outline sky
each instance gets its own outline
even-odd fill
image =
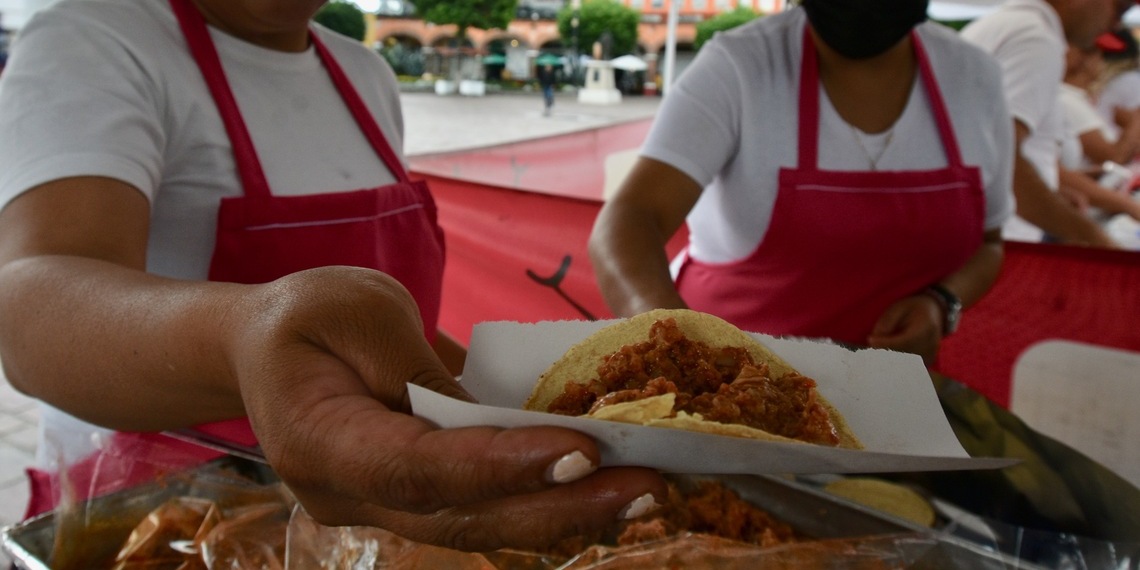
[[[380,0],[350,0],[355,4],[363,11],[368,12],[376,12],[379,8]]]

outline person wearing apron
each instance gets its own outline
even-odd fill
[[[439,430],[407,414],[406,381],[469,400],[432,350],[440,304],[445,243],[426,184],[411,179],[360,89],[361,47],[308,25],[321,0],[268,5],[230,0],[168,0],[169,8],[128,0],[77,0],[64,3],[27,29],[30,47],[62,21],[66,30],[132,27],[87,52],[100,57],[133,41],[157,43],[176,53],[157,66],[155,50],[136,48],[115,60],[129,70],[102,88],[110,91],[135,82],[155,89],[138,98],[143,109],[198,87],[186,74],[202,79],[210,100],[155,111],[159,124],[183,112],[191,123],[212,118],[199,107],[212,103],[223,128],[241,194],[221,196],[206,280],[168,278],[139,271],[152,252],[145,227],[167,220],[159,207],[146,203],[129,183],[76,170],[71,176],[20,189],[0,213],[0,237],[8,246],[0,257],[0,277],[9,284],[0,308],[6,316],[0,342],[12,384],[83,419],[116,429],[95,454],[79,460],[66,471],[72,498],[82,500],[183,469],[220,455],[158,433],[197,424],[199,431],[247,446],[260,444],[273,467],[314,517],[328,524],[379,525],[419,541],[475,549],[538,546],[584,528],[601,528],[615,518],[636,516],[664,500],[664,481],[652,471],[630,468],[598,470],[599,452],[590,438],[554,428]],[[268,142],[247,126],[248,104],[272,104],[249,96],[249,82],[232,75],[237,58],[268,59],[267,66],[295,72],[294,59],[276,52],[314,53],[352,124],[360,130],[372,156],[395,182],[354,190],[275,192],[259,151]],[[51,508],[60,497],[55,475],[35,471],[29,515]],[[54,101],[19,64],[4,94],[17,99],[33,93],[48,110]],[[186,153],[166,159],[160,177],[193,176],[181,162],[211,155],[211,147],[191,142]],[[299,93],[280,93],[286,110],[301,112],[311,103]],[[156,144],[159,149],[184,144],[185,134],[172,126]],[[67,20],[86,11],[97,24],[84,27]],[[354,56],[343,66],[333,54],[333,43]],[[58,200],[65,193],[80,209]],[[225,66],[218,46],[227,44]],[[182,69],[187,53],[194,67]],[[549,521],[551,509],[565,515]],[[128,103],[126,94],[107,98]],[[88,88],[81,76],[73,87]]]
[[[617,314],[628,315],[655,307],[686,307],[715,314],[748,331],[830,339],[852,346],[876,346],[917,353],[933,362],[941,337],[953,332],[960,308],[978,299],[995,280],[1002,256],[998,228],[1010,211],[1011,136],[995,67],[932,24],[915,27],[925,19],[926,2],[891,3],[806,0],[801,7],[725,33],[699,56],[664,105],[630,177],[600,214],[591,238],[591,252],[606,299]],[[660,248],[688,216],[691,243],[670,268]],[[970,81],[946,78],[959,71]]]

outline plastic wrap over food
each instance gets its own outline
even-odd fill
[[[413,542],[381,529],[366,527],[327,527],[315,522],[299,505],[295,510],[288,529],[287,570],[341,569],[364,570],[423,568],[444,568],[456,570],[492,570],[496,567],[480,554],[472,554]]]
[[[196,570],[204,567],[197,556],[200,542],[218,525],[221,517],[214,502],[202,499],[182,497],[169,500],[146,516],[133,531],[115,558],[113,570],[147,570],[157,568],[176,568],[180,570]]]
[[[50,567],[57,570],[108,568],[115,570],[199,570],[222,569],[279,570],[284,568],[285,534],[294,500],[282,484],[275,482],[268,484],[253,480],[239,469],[226,465],[166,476],[159,480],[93,500],[64,502],[55,513],[53,547],[50,558]]]
[[[592,546],[569,560],[552,556],[514,551],[501,551],[483,554],[461,552],[412,542],[380,529],[359,527],[343,528],[322,527],[298,509],[290,526],[288,570],[323,569],[383,570],[417,568],[444,568],[466,570],[603,570],[661,568],[701,568],[765,570],[785,569],[886,570],[937,567],[925,564],[939,542],[931,536],[903,535],[844,540],[810,541],[774,547],[764,547],[697,533],[687,533],[652,542],[628,546]]]

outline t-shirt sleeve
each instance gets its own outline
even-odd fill
[[[1021,122],[1033,132],[1038,129],[1056,104],[1064,66],[1063,54],[1052,39],[1042,34],[1024,33],[1004,43],[995,55],[1001,67],[1004,90],[1009,111],[1014,120]]]
[[[998,159],[991,179],[983,181],[985,185],[986,199],[985,229],[990,230],[1000,228],[1014,214],[1014,201],[1012,185],[1015,142],[1012,121],[1000,119],[1009,117],[1008,111],[1003,109],[998,114],[999,120],[995,122],[995,136]],[[1002,153],[1001,149],[1008,149]]]
[[[34,186],[58,179],[77,176],[103,176],[118,179],[151,196],[160,177],[164,136],[157,109],[155,88],[139,63],[140,54],[132,53],[110,30],[68,16],[61,10],[33,19],[19,34],[0,84],[0,174],[0,207]]]
[[[641,155],[666,163],[683,172],[704,188],[710,183],[738,149],[740,106],[740,82],[737,70],[722,44],[715,39],[706,45],[666,96],[641,151]]]

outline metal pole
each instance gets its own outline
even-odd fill
[[[669,9],[667,21],[667,35],[665,49],[664,72],[662,86],[662,96],[667,95],[671,87],[674,73],[674,66],[676,54],[676,32],[679,16],[680,0],[669,0]]]

